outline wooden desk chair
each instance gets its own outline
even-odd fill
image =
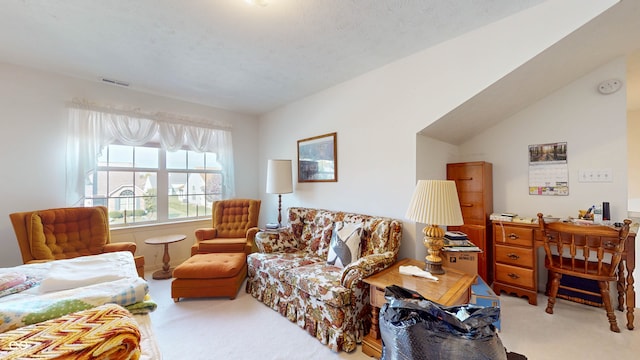
[[[546,312],[552,314],[559,287],[596,296],[600,296],[604,305],[610,325],[610,330],[614,332],[620,332],[609,296],[609,282],[617,280],[617,271],[629,232],[630,219],[624,220],[624,225],[619,229],[601,225],[580,225],[560,222],[544,223],[543,214],[538,213],[538,220],[543,234],[545,254],[545,267],[550,271],[551,281]],[[563,274],[586,279],[594,280],[598,282],[600,294],[561,285],[561,281]]]

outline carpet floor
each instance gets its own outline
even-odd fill
[[[158,309],[151,314],[153,326],[164,360],[202,360],[225,359],[288,360],[306,359],[316,360],[335,359],[368,360],[372,359],[363,354],[360,346],[352,353],[334,353],[296,325],[252,297],[241,288],[236,299],[188,299],[175,303],[170,297],[170,280],[152,280],[150,272],[147,276],[152,297],[158,304]],[[502,328],[498,335],[507,350],[525,355],[530,360],[545,360],[570,358],[583,360],[612,358],[619,359],[635,359],[640,353],[640,329],[630,331],[626,329],[626,319],[623,313],[616,311],[621,333],[610,332],[604,310],[558,299],[554,315],[545,314],[546,296],[538,294],[538,306],[530,306],[526,300],[504,294],[500,296]],[[636,319],[636,328],[640,327],[640,320]]]

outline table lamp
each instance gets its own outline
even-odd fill
[[[266,193],[273,194],[278,194],[278,227],[281,228],[281,195],[284,194],[293,192],[292,177],[292,169],[291,160],[278,160],[270,159],[268,162],[267,170]]]
[[[428,224],[423,230],[424,236],[423,242],[427,250],[428,254],[426,257],[426,270],[434,274],[444,274],[440,252],[444,244],[443,236],[446,232],[437,225],[448,226],[458,226],[464,223],[457,193],[455,182],[448,180],[419,180],[414,191],[409,207],[405,217],[419,223]]]

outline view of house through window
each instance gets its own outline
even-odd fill
[[[85,190],[85,206],[108,206],[111,225],[158,222],[211,216],[212,203],[222,198],[222,167],[217,161],[215,152],[200,153],[188,150],[164,151],[158,145],[134,146],[111,144],[104,149],[98,160],[97,168],[88,175]]]

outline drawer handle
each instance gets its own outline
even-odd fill
[[[606,241],[603,243],[604,247],[611,249],[615,248],[616,246],[616,244],[614,242],[610,241]]]
[[[513,279],[515,280],[516,279],[520,278],[520,276],[514,273],[509,273],[508,276]]]
[[[473,177],[469,177],[467,178],[459,178],[456,180],[463,181],[469,181],[473,180]]]
[[[509,238],[513,240],[517,239],[520,237],[517,234],[513,233],[512,233],[508,235]]]
[[[506,257],[508,257],[513,260],[517,260],[521,257],[520,256],[514,253],[510,253],[506,255],[508,256]]]
[[[460,206],[463,207],[473,207],[473,204],[471,204],[461,203]]]

